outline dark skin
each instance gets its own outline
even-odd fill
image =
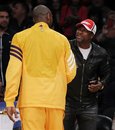
[[[85,27],[81,25],[81,26],[78,27],[76,31],[76,38],[78,46],[84,49],[86,49],[90,47],[91,41],[93,37],[93,33],[89,31],[86,29],[85,28]]]
[[[51,11],[50,11],[48,7],[47,9],[47,7],[43,5],[38,5],[40,6],[36,6],[33,11],[33,19],[35,23],[42,22],[44,22],[48,24],[50,28],[52,25],[53,19]]]
[[[77,43],[80,48],[87,49],[90,47],[91,42],[94,35],[92,32],[88,31],[85,27],[81,25],[81,26],[78,27],[76,33],[76,37]],[[102,86],[103,86],[101,82],[99,81],[90,81],[88,87],[89,91],[93,93],[97,92],[97,91],[101,90]]]
[[[33,19],[35,23],[44,22],[48,24],[49,26],[50,27],[51,27],[53,19],[52,18],[52,14],[50,10],[48,10],[50,9],[43,5],[39,5],[35,7],[33,11]],[[13,105],[11,106],[6,108],[7,115],[9,116],[10,120],[13,120],[11,121],[15,122],[15,118],[18,118],[18,115],[16,111],[16,109]]]

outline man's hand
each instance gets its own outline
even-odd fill
[[[8,116],[10,119],[10,121],[11,119],[14,123],[15,121],[14,117],[17,118],[18,118],[18,115],[15,107],[7,107],[6,110],[6,112]],[[14,116],[13,116],[13,115],[14,115]]]
[[[101,82],[100,81],[96,82],[94,81],[90,81],[89,85],[88,86],[89,91],[93,93],[97,92],[97,91],[101,90],[102,86],[103,86]]]

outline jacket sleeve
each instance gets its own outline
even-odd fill
[[[16,97],[18,94],[19,86],[21,77],[22,65],[22,50],[21,50],[19,42],[17,38],[17,34],[15,34],[13,38],[12,43],[10,49],[10,58],[6,73],[6,84],[5,99],[6,104],[7,108],[9,106],[14,106],[14,102]]]
[[[76,70],[77,66],[76,64],[74,55],[70,47],[69,41],[68,43],[67,41],[66,48],[66,55],[65,53],[66,57],[65,55],[66,68],[67,82],[68,83],[70,83],[74,78],[76,74]]]
[[[105,52],[103,56],[103,59],[100,66],[99,70],[100,80],[105,87],[106,85],[109,81],[110,75],[110,65],[109,64],[110,58],[106,51]]]

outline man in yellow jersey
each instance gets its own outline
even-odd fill
[[[33,13],[33,17],[35,25],[30,28],[15,34],[12,41],[10,52],[10,59],[6,74],[6,87],[5,98],[7,114],[13,122],[17,116],[15,107],[14,106],[15,97],[17,96],[19,90],[19,97],[17,106],[19,107],[22,124],[22,130],[63,130],[63,120],[65,105],[65,98],[66,94],[67,84],[72,81],[76,74],[76,66],[74,56],[70,48],[69,42],[66,37],[59,33],[51,29],[50,29],[52,22],[52,14],[50,10],[46,6],[42,5],[39,5],[34,8]],[[20,85],[20,90],[19,88]]]

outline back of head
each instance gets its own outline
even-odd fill
[[[45,22],[46,23],[50,26],[52,25],[52,14],[50,10],[47,6],[43,5],[40,5],[36,6],[33,10],[33,19],[35,23],[41,22]]]

